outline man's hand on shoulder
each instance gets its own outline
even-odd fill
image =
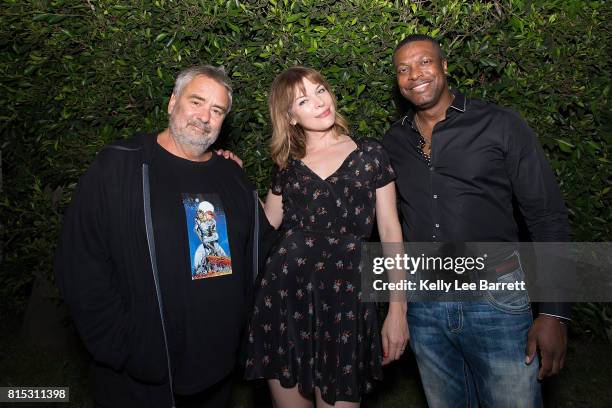
[[[232,151],[228,150],[219,149],[215,151],[216,154],[222,156],[226,159],[230,159],[237,163],[242,169],[243,167],[243,161],[235,154]]]
[[[558,374],[563,367],[567,348],[567,326],[560,322],[556,317],[540,314],[534,321],[528,333],[525,363],[532,364],[538,349],[540,350],[541,358],[541,365],[538,376],[539,380],[554,375]]]

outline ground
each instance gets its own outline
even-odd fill
[[[93,406],[88,397],[87,383],[88,357],[84,350],[77,345],[68,350],[50,350],[31,344],[23,338],[21,327],[21,316],[0,320],[0,386],[70,386],[70,403],[55,404],[51,406],[88,408]],[[545,407],[612,407],[612,344],[595,338],[572,336],[570,340],[565,370],[559,376],[544,383]],[[368,408],[383,407],[388,408],[427,407],[413,356],[409,353],[405,358],[385,369],[385,381],[379,385],[374,393],[366,397],[362,406]],[[233,404],[233,408],[255,408],[271,406],[265,383],[246,383],[237,378]],[[1,407],[7,406],[40,408],[45,405],[38,403],[0,404]]]

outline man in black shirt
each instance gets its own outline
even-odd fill
[[[211,152],[209,148],[217,138],[224,119],[231,108],[232,96],[228,79],[222,69],[210,66],[188,68],[178,75],[168,106],[169,127],[159,134],[139,135],[131,140],[114,143],[103,148],[80,181],[65,219],[55,264],[58,285],[85,345],[93,358],[90,379],[95,406],[112,407],[168,407],[175,406],[222,407],[227,405],[231,389],[231,379],[258,259],[259,219],[267,223],[259,204],[255,189],[238,165]]]
[[[533,241],[568,241],[570,233],[566,210],[557,184],[534,133],[515,112],[486,102],[470,99],[449,89],[446,79],[447,62],[438,43],[429,36],[411,35],[397,46],[393,57],[399,91],[413,106],[412,111],[391,126],[383,141],[396,172],[404,237],[413,242],[519,242],[518,226],[513,216],[513,196],[517,201]],[[567,340],[566,322],[569,318],[569,305],[561,303],[541,303],[538,316],[533,320],[527,295],[518,301],[506,302],[487,297],[483,301],[463,302],[418,302],[409,304],[408,316],[412,347],[415,353],[429,405],[433,407],[466,406],[538,406],[542,404],[537,380],[557,373],[563,366]],[[513,276],[522,276],[520,260],[511,253],[514,264]],[[533,361],[538,349],[541,355],[541,369]]]

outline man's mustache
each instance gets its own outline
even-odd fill
[[[199,120],[195,119],[197,120],[192,120],[188,122],[188,125],[194,126],[200,129],[204,132],[206,133],[210,133],[211,131],[211,126],[208,124],[200,120]]]

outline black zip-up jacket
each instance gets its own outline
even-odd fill
[[[151,135],[138,135],[131,140],[118,142],[103,148],[96,157],[88,171],[82,176],[66,215],[55,259],[56,281],[84,344],[95,360],[118,371],[124,371],[141,382],[161,384],[169,381],[171,371],[160,308],[152,267],[155,262],[155,247],[145,225],[147,178],[155,137]],[[213,311],[228,314],[228,325],[243,325],[251,296],[254,273],[252,267],[262,259],[252,245],[259,246],[259,240],[254,240],[256,227],[261,219],[270,230],[254,192],[241,173],[235,173],[242,177],[227,175],[229,183],[235,183],[237,191],[253,202],[251,216],[245,223],[251,230],[251,244],[244,256],[252,257],[253,262],[246,261],[249,270],[240,272],[244,278],[235,292],[228,294],[229,309]],[[221,348],[210,349],[202,348],[201,353],[210,353],[211,366],[216,369],[198,374],[210,379],[210,384],[219,379],[219,373],[229,373],[234,367],[237,355],[238,339],[228,339]],[[242,309],[237,314],[233,307]]]

